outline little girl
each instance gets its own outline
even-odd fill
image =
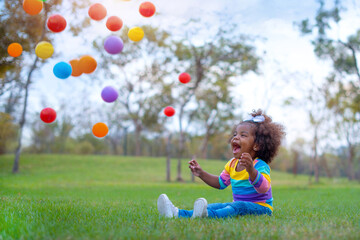
[[[239,123],[234,129],[233,134],[229,141],[231,145],[234,158],[227,162],[225,168],[219,176],[210,174],[202,169],[195,159],[189,161],[189,167],[193,174],[201,179],[210,186],[219,189],[224,189],[231,184],[233,195],[233,202],[225,203],[214,203],[208,205],[206,199],[200,198],[195,201],[193,210],[184,210],[176,208],[169,199],[166,194],[161,194],[158,199],[157,204],[160,215],[167,217],[199,217],[222,218],[232,217],[242,215],[259,215],[266,214],[271,216],[273,209],[273,201],[271,188],[270,169],[269,164],[276,155],[282,140],[285,134],[284,127],[280,124],[272,122],[271,118],[265,114],[260,109],[257,111],[253,111],[249,118]]]

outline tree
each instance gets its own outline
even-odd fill
[[[39,58],[33,54],[36,44],[42,40],[50,40],[51,36],[46,29],[46,22],[48,14],[55,10],[60,5],[64,3],[60,0],[56,0],[48,1],[44,4],[42,13],[32,16],[25,13],[22,7],[22,0],[13,1],[5,0],[4,8],[1,11],[1,26],[0,30],[6,32],[7,39],[1,43],[7,45],[11,42],[18,42],[22,45],[24,52],[31,54],[24,57],[24,54],[16,60],[6,60],[8,56],[1,52],[0,69],[0,74],[3,76],[2,81],[3,86],[12,84],[12,86],[19,86],[11,83],[16,82],[21,83],[21,88],[23,92],[23,102],[19,122],[18,145],[15,152],[15,156],[13,168],[13,173],[17,173],[19,170],[19,160],[21,152],[23,129],[25,125],[29,92],[29,87],[32,82],[32,76],[34,72],[44,62],[39,60]],[[87,6],[77,3],[73,3],[67,6],[74,7]],[[14,98],[11,93],[9,96],[9,100],[14,100]],[[78,28],[69,26],[75,32]],[[8,73],[8,71],[15,71],[15,74]],[[87,2],[87,0],[83,0],[82,3]],[[12,62],[16,63],[16,68]],[[15,96],[15,101],[19,97]]]
[[[338,135],[345,141],[348,147],[348,179],[354,179],[354,147],[360,143],[359,138],[355,137],[358,132],[360,121],[360,74],[357,57],[360,50],[360,29],[353,34],[347,37],[347,41],[343,41],[340,37],[337,38],[331,37],[330,31],[332,30],[332,26],[337,26],[341,19],[340,15],[342,8],[339,1],[335,0],[333,6],[328,9],[326,7],[325,1],[319,0],[319,8],[313,25],[308,19],[304,20],[300,23],[300,29],[303,34],[307,35],[312,34],[313,38],[312,42],[314,46],[314,52],[319,58],[331,61],[333,70],[327,79],[328,85],[326,97],[327,107],[332,110],[336,120],[337,130],[343,129],[341,131],[337,131]]]
[[[170,35],[165,31],[159,30],[157,27],[146,26],[141,26],[145,33],[146,38],[137,43],[131,43],[126,35],[128,30],[125,26],[119,38],[123,39],[125,47],[121,54],[114,56],[110,56],[102,50],[102,43],[96,41],[95,45],[102,54],[104,74],[110,78],[115,80],[120,93],[118,100],[123,108],[124,112],[122,121],[131,121],[135,135],[136,156],[141,156],[141,135],[144,130],[156,132],[162,131],[162,123],[165,119],[160,117],[161,110],[167,105],[171,104],[173,100],[171,96],[172,82],[166,82],[171,56],[167,42]]]
[[[214,95],[223,94],[224,98],[219,98],[213,107],[217,112],[222,104],[226,105],[230,103],[225,101],[227,98],[232,77],[245,74],[250,71],[256,71],[259,59],[256,55],[254,47],[247,43],[248,37],[237,34],[235,25],[219,29],[214,35],[208,37],[208,40],[194,43],[199,29],[191,25],[192,30],[187,31],[186,38],[175,42],[175,54],[178,62],[177,66],[186,66],[178,68],[178,72],[186,71],[193,76],[192,81],[182,88],[178,95],[174,97],[177,101],[178,117],[180,137],[179,142],[179,149],[177,171],[177,181],[183,181],[181,174],[181,160],[184,154],[185,140],[185,134],[194,117],[198,114],[198,120],[201,115],[206,116],[211,116],[208,114],[215,114],[215,119],[219,116],[215,113],[208,108],[202,109],[196,99],[196,94],[200,92],[212,91],[213,92],[220,91]],[[207,130],[212,129],[215,122],[213,119],[213,124],[208,124]]]

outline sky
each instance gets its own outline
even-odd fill
[[[327,76],[330,70],[330,66],[328,62],[321,61],[315,57],[309,37],[301,36],[294,23],[307,18],[314,19],[318,5],[317,1],[313,0],[296,1],[292,0],[192,0],[155,0],[151,1],[156,6],[157,15],[146,19],[139,14],[137,10],[142,1],[138,0],[125,1],[121,0],[99,0],[92,3],[100,2],[107,8],[108,16],[115,15],[121,17],[125,25],[132,26],[140,24],[153,24],[173,32],[180,37],[183,33],[181,26],[191,18],[198,18],[214,27],[227,24],[231,21],[237,23],[240,32],[256,37],[254,44],[259,55],[263,57],[260,66],[260,74],[248,74],[238,79],[239,84],[234,90],[234,94],[244,110],[250,113],[252,109],[264,109],[276,121],[285,125],[287,133],[287,142],[289,143],[300,137],[310,139],[308,120],[305,110],[298,107],[286,107],[282,104],[286,98],[293,97],[300,99],[305,96],[311,79],[319,83]],[[65,31],[56,35],[56,41],[64,43],[60,50],[54,49],[65,54],[60,57],[49,61],[40,72],[35,75],[37,79],[31,87],[30,101],[38,113],[45,104],[57,106],[59,99],[68,99],[72,101],[81,103],[82,99],[76,99],[76,91],[80,91],[81,85],[75,85],[82,82],[81,77],[76,79],[71,77],[65,81],[56,78],[52,73],[53,65],[60,60],[68,61],[90,52],[92,47],[81,44],[80,40],[72,39],[70,45],[68,40],[69,32]],[[344,40],[349,34],[353,34],[360,26],[360,2],[353,0],[345,0],[341,3],[348,9],[342,15],[342,20],[338,26],[334,26],[333,36]],[[93,36],[100,34],[106,37],[109,33],[104,30],[105,20],[98,22],[93,22],[86,34]],[[95,100],[100,95],[94,91],[91,98]],[[203,41],[206,40],[206,27],[205,32]],[[334,2],[327,0],[328,4]]]

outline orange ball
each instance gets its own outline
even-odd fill
[[[121,29],[123,25],[123,21],[118,17],[116,16],[112,16],[108,18],[106,23],[106,27],[111,31],[117,31]]]
[[[78,59],[74,59],[70,61],[69,62],[72,68],[72,73],[71,75],[75,77],[77,77],[81,75],[82,75],[83,72],[81,70],[79,66],[79,61]]]
[[[99,138],[105,137],[106,136],[108,132],[108,128],[106,124],[101,122],[94,124],[92,130],[92,131],[94,135],[95,136]]]
[[[21,55],[23,50],[22,46],[18,43],[11,43],[8,47],[8,49],[7,50],[9,55],[13,57],[17,57]]]
[[[86,56],[82,56],[79,61],[79,69],[82,73],[89,74],[95,71],[97,64],[96,60],[92,57],[88,55],[84,55]]]
[[[23,7],[24,11],[30,15],[36,15],[41,12],[41,11],[43,7],[43,2],[39,0],[24,0],[23,3]]]
[[[103,5],[99,3],[96,3],[91,5],[88,11],[88,13],[91,19],[98,21],[99,21],[105,18],[107,14],[107,10],[106,9]]]

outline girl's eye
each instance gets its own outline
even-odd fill
[[[236,136],[237,134],[237,132],[235,132],[234,131],[233,136]]]

